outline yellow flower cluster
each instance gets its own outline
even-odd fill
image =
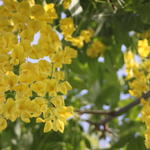
[[[1,81],[0,84],[0,130],[4,130],[7,126],[7,120],[14,121],[18,118],[27,123],[30,122],[30,118],[36,118],[36,123],[44,123],[44,132],[47,132],[51,130],[63,132],[66,119],[71,116],[73,111],[72,107],[66,106],[64,104],[64,96],[71,87],[69,83],[64,79],[64,73],[62,70],[62,65],[71,63],[71,59],[77,57],[77,52],[72,48],[67,46],[63,46],[53,26],[53,22],[57,17],[54,4],[52,3],[43,5],[34,4],[34,1],[30,0],[25,0],[21,2],[18,2],[14,0],[3,0],[3,4],[0,8],[0,69],[1,67],[0,74]],[[39,38],[37,43],[34,42],[34,38],[37,33],[39,34]],[[29,59],[30,58],[38,60],[37,62],[30,62]]]
[[[75,36],[77,37],[72,36],[72,35],[76,29],[72,18],[70,17],[66,17],[68,18],[61,19],[60,22],[60,28],[61,30],[65,40],[71,42],[72,45],[77,47],[79,48],[83,47],[85,41],[85,43],[91,42],[90,41],[93,34],[93,31],[91,30],[82,30],[79,36]]]
[[[93,42],[87,50],[87,56],[92,57],[90,58],[95,58],[100,56],[104,53],[105,49],[105,45],[100,41],[96,40],[97,41],[93,41]]]
[[[135,58],[136,55],[130,51],[126,52],[124,55],[124,59],[126,67],[127,79],[132,81],[129,84],[131,90],[129,90],[129,91],[132,96],[139,97],[144,93],[148,91],[149,90],[148,86],[149,87],[148,83],[150,76],[150,70],[148,69],[150,64],[150,60],[148,59],[147,59],[149,55],[150,51],[150,45],[149,47],[147,39],[143,39],[145,40],[139,40],[138,43],[138,54],[140,58],[141,56],[141,62],[136,62],[134,58]]]
[[[63,4],[62,2],[64,9],[68,9],[72,1],[73,0],[63,0]]]
[[[141,62],[135,62],[134,58],[134,54],[130,51],[129,50],[126,54],[125,52],[125,60],[127,75],[127,79],[129,79],[129,85],[130,89],[129,92],[131,95],[139,98],[140,97],[145,93],[149,92],[150,90],[150,59],[148,58],[150,53],[150,47],[147,40],[148,39],[138,40],[138,54],[141,59]],[[142,99],[141,102],[143,104],[142,113],[142,119],[145,123],[147,128],[145,135],[145,143],[147,148],[150,148],[150,103],[149,99],[146,100]]]
[[[148,40],[146,39],[142,40],[139,40],[138,45],[138,49],[139,55],[143,58],[147,57],[149,55],[150,51],[150,46],[148,44]]]
[[[133,71],[134,69],[138,67],[138,63],[136,62],[134,58],[135,56],[134,52],[133,54],[132,51],[127,51],[124,55],[124,60],[126,67],[127,79],[129,79],[133,77],[134,76]]]

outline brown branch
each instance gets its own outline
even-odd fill
[[[110,121],[114,118],[120,115],[129,110],[135,106],[139,104],[142,98],[145,99],[149,98],[150,96],[150,91],[144,94],[139,98],[138,98],[133,102],[119,109],[112,114],[105,118],[99,122],[99,125],[103,125]]]
[[[110,111],[96,110],[76,110],[74,111],[81,115],[84,114],[88,114],[101,115],[110,115],[114,113],[114,111]]]
[[[76,110],[76,112],[77,112],[82,115],[82,114],[87,113],[87,114],[102,115],[108,115],[108,116],[99,122],[93,122],[88,120],[84,120],[91,124],[96,126],[97,127],[101,125],[104,125],[116,117],[119,116],[129,110],[135,106],[139,104],[142,98],[145,99],[149,98],[150,96],[150,91],[144,94],[139,98],[138,98],[134,101],[121,108],[120,108],[117,110],[111,111],[95,110]]]
[[[105,138],[106,134],[106,133],[110,133],[110,134],[114,135],[113,133],[108,126],[108,124],[107,123],[116,117],[124,113],[140,103],[140,102],[142,98],[146,100],[146,99],[150,97],[150,91],[144,94],[139,98],[138,98],[134,101],[121,108],[120,108],[117,110],[113,111],[109,111],[95,110],[76,110],[76,112],[78,112],[80,114],[88,113],[91,114],[106,115],[108,116],[99,122],[94,122],[90,120],[83,120],[85,121],[92,125],[94,125],[94,129],[97,131],[101,131],[102,132],[102,136],[101,134],[100,138]],[[103,129],[100,128],[103,127]]]
[[[81,115],[83,114],[87,114],[102,115],[108,115],[110,116],[106,119],[109,120],[111,118],[118,116],[127,111],[136,105],[137,105],[141,102],[140,101],[142,98],[147,99],[149,96],[150,98],[150,91],[146,93],[142,95],[142,96],[131,103],[130,103],[123,107],[117,110],[108,111],[100,110],[76,110],[74,111]]]
[[[117,8],[114,4],[112,0],[107,0],[108,2],[108,4],[109,2],[114,12],[118,9]]]

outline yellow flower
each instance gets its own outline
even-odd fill
[[[21,40],[27,40],[23,42],[30,42],[31,44],[31,40],[32,42],[34,35],[34,31],[33,33],[34,30],[29,28],[24,30],[20,33]],[[20,43],[22,44],[24,43]],[[22,46],[23,45],[21,45],[21,46]]]
[[[22,98],[20,98],[16,100],[16,105],[18,113],[19,114],[20,114],[25,111],[27,111],[30,101],[24,98],[20,99]]]
[[[18,78],[19,77],[12,72],[6,72],[5,78],[4,76],[5,83],[8,87],[8,89],[12,89],[16,86]]]
[[[8,90],[8,86],[6,80],[4,79],[5,77],[5,75],[0,75],[1,80],[0,85],[0,93],[3,93]]]
[[[130,92],[132,96],[140,97],[142,94],[143,93],[145,93],[145,91],[148,91],[149,87],[147,83],[147,79],[144,72],[142,72],[138,70],[134,70],[133,72],[135,80],[131,81],[129,84],[130,88],[131,88]],[[132,93],[135,94],[137,95],[132,95]]]
[[[28,1],[30,5],[31,6],[35,5],[35,1],[33,0],[28,0]]]
[[[34,104],[35,102],[38,108],[39,106],[39,110],[37,111],[40,111],[41,114],[43,111],[43,113],[47,111],[48,109],[48,102],[44,100],[46,99],[41,97],[36,97],[34,100]]]
[[[53,129],[53,126],[51,121],[46,121],[45,125],[44,126],[44,133],[48,132]]]
[[[39,96],[44,96],[46,89],[46,83],[43,81],[38,81],[36,82],[31,85],[31,89],[36,92]]]
[[[0,118],[0,131],[4,130],[7,126],[7,122],[6,119],[5,119],[1,117]]]
[[[27,123],[31,122],[30,121],[30,116],[29,112],[22,112],[21,115],[21,120]]]
[[[53,73],[53,77],[58,80],[64,80],[64,75],[65,77],[64,72],[60,71],[58,71]]]
[[[38,65],[31,63],[25,63],[20,66],[20,70],[19,81],[23,82],[24,83],[32,83],[32,82],[37,80],[39,75],[39,72]]]
[[[64,64],[70,64],[71,63],[71,59],[77,57],[77,51],[74,49],[68,46],[66,46],[64,50]]]
[[[36,123],[44,123],[45,121],[41,118],[37,118],[36,121]]]
[[[22,14],[29,17],[30,15],[30,6],[28,1],[23,1],[17,4],[19,5],[15,6],[17,7],[17,11]]]
[[[64,122],[58,119],[54,121],[54,131],[58,131],[57,130],[61,132],[62,134],[64,130]]]
[[[66,35],[65,40],[71,42],[73,46],[75,46],[79,48],[82,48],[84,44],[84,37],[82,36],[75,37],[67,36]]]
[[[28,26],[31,31],[35,33],[37,33],[41,28],[43,24],[43,22],[41,22],[38,20],[34,20],[30,22],[28,22]]]
[[[42,17],[45,13],[44,9],[41,5],[35,4],[37,5],[33,5],[31,8],[31,16],[35,19],[40,19],[40,17]]]
[[[91,30],[82,30],[80,35],[81,35],[86,43],[90,42],[91,40],[92,35],[93,37],[93,31]]]
[[[11,121],[15,121],[17,118],[17,113],[15,101],[12,99],[8,99],[3,108],[3,114],[5,118],[11,120]]]
[[[11,11],[15,11],[17,6],[17,2],[16,2],[13,0],[3,0],[3,1],[6,6],[6,8],[10,9]]]
[[[47,75],[51,73],[52,71],[52,64],[45,60],[40,60],[38,63],[40,72],[47,73],[49,73]]]
[[[67,94],[68,90],[71,90],[72,88],[70,84],[66,81],[64,82],[63,82],[58,85],[58,89],[61,93],[66,94]]]
[[[46,81],[45,79],[46,86],[46,90],[49,94],[51,96],[55,96],[56,95],[58,82],[56,79],[47,79]]]
[[[92,57],[90,58],[95,58],[103,54],[105,50],[105,46],[101,41],[95,40],[97,41],[93,41],[93,42],[89,48],[87,50],[87,56]]]
[[[18,12],[17,11],[16,16],[15,14],[12,18],[12,23],[14,26],[14,28],[18,30],[20,28],[25,28],[25,23],[28,22],[29,18],[26,16]]]
[[[65,121],[67,119],[73,115],[73,107],[69,106],[69,107],[64,106],[62,107],[57,108],[58,114],[59,114],[58,117],[59,117]]]
[[[64,52],[62,51],[55,53],[52,58],[52,62],[56,65],[54,66],[57,67],[61,68],[64,63]]]
[[[64,36],[67,37],[72,35],[72,34],[75,30],[74,24],[72,18],[68,17],[68,18],[61,19],[60,22],[60,29],[61,29]]]
[[[4,93],[0,93],[0,114],[2,114],[3,108],[2,110],[3,107],[3,103],[7,100],[5,98],[5,94]]]
[[[21,45],[17,45],[13,51],[12,52],[12,56],[11,63],[15,64],[16,65],[23,62],[25,58],[25,55],[23,47]]]
[[[52,23],[54,19],[56,19],[58,17],[56,11],[54,7],[55,5],[52,3],[48,3],[50,4],[46,4],[44,8],[49,18],[49,21]]]
[[[133,51],[128,51],[124,53],[124,59],[126,68],[127,78],[128,79],[133,77],[134,76],[134,72],[133,74],[134,68],[135,70],[138,66],[137,62],[134,60],[134,56],[136,56],[131,52]]]
[[[73,0],[63,0],[63,4],[62,2],[64,9],[68,9],[72,1]]]
[[[64,106],[64,100],[62,96],[57,96],[51,99],[51,104],[52,102],[55,106],[56,107]]]
[[[138,43],[138,51],[141,57],[147,57],[149,55],[150,51],[150,46],[148,44],[148,40],[146,39],[142,40],[139,40]]]
[[[24,98],[29,97],[32,95],[32,91],[30,87],[29,89],[29,85],[24,83],[20,84],[17,84],[14,88],[14,89],[16,92],[16,96],[19,100],[19,98],[23,98],[24,96]]]

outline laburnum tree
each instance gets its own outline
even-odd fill
[[[150,0],[0,0],[0,150],[148,150],[150,147]]]

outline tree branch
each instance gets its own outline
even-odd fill
[[[150,97],[150,91],[144,94],[139,98],[138,98],[133,102],[117,110],[112,114],[111,114],[107,117],[99,122],[99,125],[103,125],[110,121],[114,118],[120,115],[129,110],[133,107],[139,104],[142,98],[146,99]]]
[[[147,99],[149,96],[150,98],[150,91],[144,94],[139,98],[138,98],[134,101],[121,108],[120,108],[117,110],[111,111],[95,110],[76,110],[76,112],[77,112],[82,115],[82,114],[86,113],[87,114],[102,115],[106,115],[108,116],[99,122],[95,122],[95,123],[91,121],[88,120],[87,122],[89,122],[91,124],[95,124],[96,126],[100,125],[104,125],[108,122],[112,120],[114,118],[124,113],[140,103],[140,102],[142,98]]]
[[[108,4],[109,2],[114,12],[116,12],[117,8],[114,4],[112,0],[107,0],[108,2]]]
[[[92,125],[94,125],[95,128],[93,128],[97,131],[101,131],[102,132],[102,136],[101,134],[100,138],[105,138],[106,132],[113,134],[113,133],[110,129],[107,123],[116,117],[124,113],[140,103],[140,102],[142,98],[145,99],[149,98],[150,96],[150,91],[148,91],[148,92],[144,94],[139,98],[138,98],[134,101],[121,108],[120,108],[117,110],[113,111],[109,111],[95,110],[76,110],[76,112],[77,112],[82,115],[82,114],[86,113],[88,114],[103,115],[107,115],[107,117],[103,119],[99,122],[94,122],[90,120],[83,120],[85,121]],[[102,129],[100,128],[103,127]]]
[[[74,111],[81,115],[84,114],[88,114],[101,115],[110,115],[114,113],[114,111],[110,111],[98,110],[76,110]]]

